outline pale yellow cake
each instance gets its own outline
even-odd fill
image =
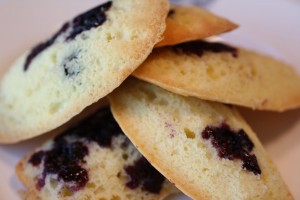
[[[51,37],[25,53],[13,64],[0,83],[0,143],[12,143],[39,135],[55,128],[67,121],[88,106],[108,94],[115,88],[141,64],[151,52],[155,44],[161,40],[165,27],[165,22],[169,9],[169,2],[165,0],[116,0],[109,1],[78,16],[66,23]]]
[[[193,199],[204,200],[264,200],[268,199],[279,200],[293,199],[290,192],[255,134],[234,108],[223,104],[202,100],[192,97],[184,97],[169,92],[151,84],[133,79],[128,79],[119,88],[109,95],[112,111],[115,118],[124,132],[138,148],[141,153],[164,175],[181,190]]]
[[[201,41],[194,41],[173,46],[156,49],[153,52],[147,59],[133,74],[137,78],[147,81],[162,87],[170,91],[186,96],[193,96],[202,99],[244,106],[260,110],[283,111],[300,107],[300,77],[291,66],[269,56],[241,48],[234,47],[226,44]]]
[[[26,156],[17,166],[17,174],[27,188],[24,199],[31,200],[122,200],[161,200],[172,194],[179,193],[179,190],[159,173],[137,150],[123,133],[116,122],[113,118],[109,108],[104,108],[92,116],[71,129],[51,140]]]

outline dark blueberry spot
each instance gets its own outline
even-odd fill
[[[211,141],[212,145],[216,148],[219,157],[231,160],[238,159],[242,161],[242,167],[247,170],[252,172],[257,175],[257,174],[261,174],[261,170],[259,166],[255,155],[250,154],[254,147],[253,143],[248,136],[243,130],[238,131],[237,133],[231,130],[227,124],[223,123],[220,127],[216,127],[208,126],[205,129],[202,133],[202,138]]]
[[[98,112],[69,130],[55,138],[50,150],[35,152],[28,161],[30,163],[34,166],[38,166],[42,163],[44,166],[42,174],[38,178],[36,185],[36,189],[41,189],[45,184],[45,179],[48,174],[56,174],[58,181],[60,180],[64,181],[66,187],[72,191],[77,191],[85,186],[89,179],[87,170],[82,166],[87,162],[83,159],[89,153],[87,145],[91,142],[96,142],[99,146],[107,148],[111,147],[113,138],[123,133],[111,113],[109,108],[104,108]],[[128,141],[125,140],[123,146],[127,146]]]
[[[243,158],[243,163],[242,167],[247,170],[252,172],[257,175],[257,174],[261,174],[261,170],[259,166],[255,155],[245,154],[245,156]]]
[[[83,32],[99,26],[103,24],[106,20],[107,19],[106,14],[105,12],[109,10],[112,5],[112,1],[103,4],[84,13],[76,17],[71,21],[64,24],[60,30],[51,37],[51,38],[44,42],[39,44],[33,48],[27,57],[25,61],[24,67],[24,71],[28,71],[27,70],[33,59],[43,51],[52,45],[55,41],[60,35],[64,35],[64,37],[65,41],[69,41],[73,39],[79,34]]]
[[[148,192],[157,194],[161,191],[163,182],[164,182],[165,178],[165,177],[160,174],[144,157],[143,157],[135,161],[133,165],[125,167],[125,172],[129,175],[130,179],[126,184],[127,187],[131,189],[135,189],[141,186],[141,189]]]
[[[36,185],[35,185],[37,190],[40,190],[44,187],[45,183],[46,174],[45,170],[44,170],[40,177],[38,179]]]
[[[95,114],[87,119],[77,126],[74,127],[66,132],[62,135],[57,137],[56,140],[60,140],[60,137],[63,137],[67,135],[72,135],[80,138],[84,138],[86,140],[90,142],[94,142],[98,143],[99,146],[108,148],[111,147],[113,137],[115,137],[122,134],[123,136],[123,133],[117,122],[115,120],[109,108],[105,108]]]
[[[38,166],[42,161],[45,156],[45,152],[43,151],[39,151],[35,153],[30,157],[30,158],[28,162],[32,164],[34,166]]]
[[[76,184],[76,185],[71,187],[72,190],[76,191],[85,186],[89,179],[87,171],[81,167],[75,164],[72,166],[73,165],[66,166],[62,166],[59,173],[59,177],[66,182],[75,182]]]
[[[59,180],[63,180],[66,184],[69,189],[73,191],[76,191],[85,186],[88,181],[88,175],[87,170],[80,166],[80,165],[85,162],[83,158],[88,154],[88,150],[86,146],[81,142],[77,142],[69,143],[62,139],[62,141],[53,144],[52,149],[47,151],[41,151],[36,153],[29,159],[29,163],[33,164],[35,166],[39,165],[34,160],[42,156],[41,160],[38,161],[40,165],[42,158],[44,161],[44,168],[42,174],[38,178],[36,185],[36,188],[39,190],[44,187],[45,183],[46,176],[50,174],[57,174]]]
[[[172,47],[175,52],[177,53],[194,54],[200,57],[202,56],[204,52],[215,52],[213,53],[229,52],[234,57],[238,57],[238,49],[222,43],[217,42],[213,43],[214,42],[198,41],[191,41],[193,42],[189,42],[176,45]]]
[[[39,179],[37,184],[37,188],[41,188],[44,186],[45,182],[46,175],[51,174],[58,174],[58,180],[63,180],[66,184],[70,183],[68,188],[74,191],[76,191],[85,186],[88,181],[88,174],[86,170],[80,165],[85,163],[84,156],[88,154],[88,148],[84,144],[80,142],[76,142],[70,143],[63,141],[64,142],[55,143],[52,149],[45,152],[44,161],[44,166],[43,175]]]
[[[63,65],[65,75],[68,77],[75,76],[77,76],[81,71],[82,70],[80,64],[78,62],[78,56],[79,52],[74,52],[64,60],[62,65]]]
[[[170,16],[170,18],[174,16],[175,12],[175,10],[174,9],[170,9],[168,13],[168,17],[167,15],[168,19]]]
[[[245,132],[245,131],[241,129],[241,130],[238,131],[237,136],[239,139],[241,145],[245,150],[249,151],[249,152],[253,150],[254,146],[253,142],[250,140],[248,136]]]
[[[92,28],[97,27],[103,24],[106,20],[106,16],[105,12],[109,10],[112,5],[112,1],[110,1],[93,9],[74,18],[71,24],[72,24],[72,29],[70,33],[66,38],[66,40],[70,40],[74,39],[77,35]]]
[[[69,24],[67,23],[62,26],[62,27],[57,33],[48,40],[44,42],[39,44],[33,48],[27,57],[25,61],[24,67],[24,71],[26,71],[29,67],[29,66],[34,58],[43,51],[52,45],[55,41],[57,37],[63,33],[69,28]]]

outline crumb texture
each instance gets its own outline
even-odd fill
[[[171,93],[151,84],[133,78],[127,80],[119,88],[109,95],[113,114],[124,132],[139,149],[142,154],[163,174],[187,195],[194,199],[224,199],[228,200],[255,199],[293,199],[279,173],[266,153],[254,132],[250,128],[234,108],[223,104],[201,100],[191,97],[184,97]]]
[[[283,111],[300,107],[300,77],[293,69],[293,67],[268,56],[244,49],[231,46],[227,44],[203,41],[194,41],[173,46],[156,49],[153,52],[147,59],[133,74],[138,78],[150,82],[175,93],[187,96],[193,96],[202,99],[215,101],[223,103],[238,105],[260,110]]]
[[[104,200],[119,200],[123,199],[142,200],[161,200],[172,194],[180,192],[148,162],[137,150],[134,146],[124,134],[114,119],[109,108],[104,108],[84,121],[48,142],[38,149],[32,152],[19,163],[17,167],[17,173],[19,177],[28,189],[26,193],[29,199],[36,199],[55,200],[59,199],[66,200],[72,199],[85,200],[91,200],[95,199]]]
[[[122,83],[148,56],[157,42],[161,40],[165,27],[165,21],[169,8],[169,2],[165,0],[113,0],[79,15],[63,25],[61,29],[51,37],[25,53],[14,63],[9,71],[5,74],[0,87],[0,143],[11,143],[33,137],[53,129],[59,126],[80,112],[86,107],[105,96]]]

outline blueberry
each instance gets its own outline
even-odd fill
[[[203,41],[191,41],[193,42],[189,42],[176,45],[172,47],[175,52],[177,53],[194,54],[200,57],[202,56],[204,52],[215,52],[213,53],[229,52],[234,57],[238,57],[238,49],[222,43],[216,42],[215,43]]]
[[[157,194],[161,191],[162,185],[165,179],[165,177],[158,172],[144,157],[141,157],[141,158],[135,161],[134,164],[129,166],[125,167],[125,172],[129,175],[130,179],[126,184],[127,187],[131,189],[135,189],[141,186],[141,189],[148,192]]]
[[[220,127],[207,126],[202,133],[202,139],[210,140],[213,146],[217,151],[219,157],[227,159],[232,160],[238,159],[242,161],[242,165],[243,169],[253,172],[256,175],[261,174],[261,170],[259,166],[255,155],[250,154],[254,147],[253,143],[248,136],[243,130],[239,130],[237,133],[231,130],[227,124],[223,123]]]
[[[64,24],[61,29],[57,32],[49,39],[44,42],[39,44],[33,48],[27,57],[25,61],[24,67],[24,71],[27,71],[31,63],[34,59],[37,56],[46,49],[52,45],[59,36],[63,34],[67,34],[65,37],[65,42],[71,41],[72,40],[79,34],[92,28],[95,28],[101,25],[107,20],[106,13],[111,7],[112,5],[112,1],[103,4],[84,13],[76,17],[71,21]]]
[[[59,135],[55,138],[51,148],[46,151],[39,151],[35,153],[29,158],[28,162],[36,167],[43,164],[43,172],[38,178],[36,185],[37,190],[43,188],[45,183],[45,178],[49,175],[57,175],[57,179],[58,181],[62,180],[70,191],[76,191],[84,187],[89,180],[88,171],[82,166],[87,162],[83,159],[89,154],[88,145],[90,142],[94,142],[103,148],[112,148],[112,142],[113,138],[124,134],[114,119],[109,108],[104,108],[94,114],[74,127]],[[121,148],[126,148],[126,143],[130,141],[125,141]]]

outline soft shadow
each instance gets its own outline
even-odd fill
[[[16,196],[20,197],[18,198],[21,199],[25,199],[24,196],[25,198],[25,194],[26,188],[22,185],[21,181],[16,177],[18,176],[13,176],[10,178],[10,182],[9,180],[11,188],[14,188]]]
[[[13,157],[22,158],[26,153],[31,151],[38,147],[39,147],[48,140],[63,132],[86,118],[94,113],[101,108],[102,108],[109,105],[107,100],[108,99],[105,98],[101,99],[97,102],[87,107],[79,114],[74,117],[69,121],[61,126],[47,133],[45,133],[39,136],[20,142],[16,144],[1,144],[0,146],[0,150],[5,152],[9,154]]]
[[[248,109],[247,108],[237,107],[241,114],[249,124],[264,145],[268,144],[275,140],[277,140],[294,127],[296,124],[300,122],[300,109],[288,111],[282,113],[265,111],[260,111]]]
[[[11,154],[11,156],[17,157],[20,159],[28,152],[29,152],[40,146],[44,143],[51,138],[52,138],[58,133],[53,132],[49,132],[40,136],[24,141],[16,144],[3,145],[0,145],[1,149],[1,151],[7,151],[5,152]]]

